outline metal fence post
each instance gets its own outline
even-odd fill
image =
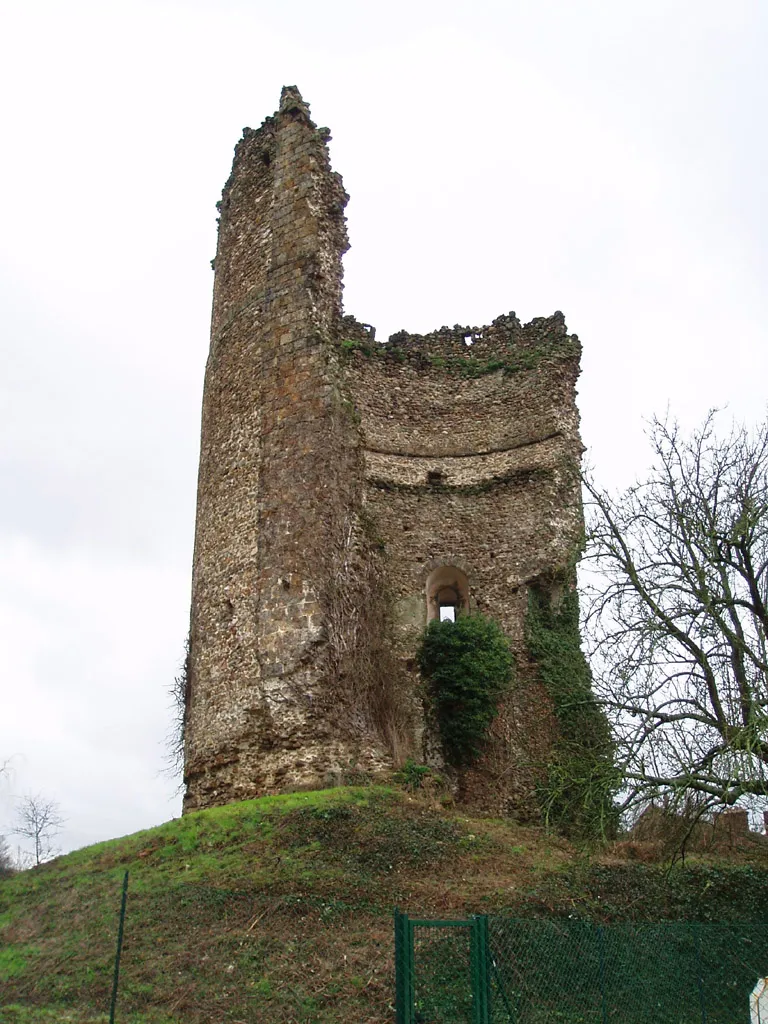
[[[395,996],[396,1024],[413,1024],[414,1010],[414,985],[413,928],[407,914],[401,912],[396,908],[394,912],[395,936]]]
[[[471,942],[471,968],[473,1007],[473,1024],[490,1024],[490,956],[488,936],[488,915],[477,915],[472,919]]]
[[[120,963],[123,940],[129,872],[126,870],[124,876],[122,890],[121,904],[115,961],[109,1019],[109,1024],[114,1024],[115,1020],[115,1013],[118,989]]]

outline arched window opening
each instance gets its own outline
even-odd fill
[[[433,571],[428,578],[426,587],[427,609],[427,622],[437,619],[441,621],[456,621],[457,617],[469,610],[469,592],[467,576],[455,566],[440,566]]]
[[[457,588],[450,586],[440,588],[436,595],[436,601],[438,608],[438,614],[440,621],[455,621],[461,601]]]

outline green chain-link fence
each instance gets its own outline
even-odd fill
[[[411,920],[405,914],[395,914],[396,993],[397,1024],[413,1024],[423,1021],[446,1024],[456,1021],[479,1022],[487,1020],[487,1006],[489,991],[487,971],[490,961],[486,946],[488,931],[483,917],[462,921]]]
[[[732,925],[684,923],[594,925],[586,922],[523,920],[480,916],[461,921],[410,920],[405,914],[395,913],[397,1024],[593,1024],[750,1024],[750,995],[759,979],[768,975],[768,925]]]

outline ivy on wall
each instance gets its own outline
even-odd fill
[[[559,601],[554,603],[547,589],[530,588],[526,629],[529,651],[537,664],[539,675],[552,700],[559,734],[553,749],[542,794],[543,811],[547,822],[573,835],[585,838],[597,838],[611,835],[615,830],[618,818],[613,799],[621,781],[614,763],[614,746],[608,722],[593,694],[591,673],[580,644],[578,595],[575,589],[567,589]]]
[[[473,763],[481,753],[491,725],[498,712],[499,699],[511,682],[514,662],[506,637],[497,623],[479,614],[459,615],[455,622],[432,620],[425,631],[418,654],[420,668],[427,682],[428,694],[434,710],[439,729],[446,761],[454,767],[461,767]]]

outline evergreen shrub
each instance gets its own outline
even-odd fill
[[[447,762],[455,767],[471,764],[480,755],[492,723],[497,714],[499,699],[511,682],[514,664],[506,637],[496,622],[479,614],[459,615],[455,622],[432,620],[425,631],[419,653],[419,665],[427,683],[428,695],[435,713]]]

